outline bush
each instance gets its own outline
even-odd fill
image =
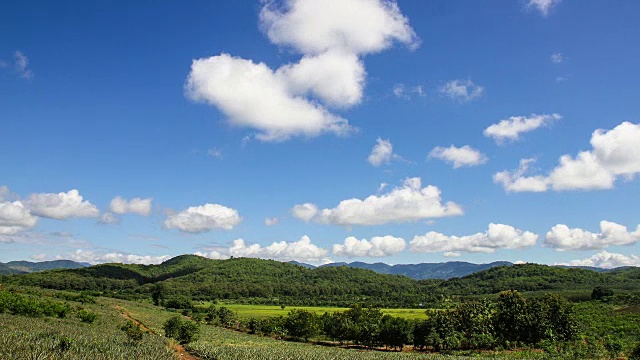
[[[82,309],[78,311],[77,316],[81,321],[87,323],[91,324],[92,323],[97,319],[98,315],[85,309]]]
[[[143,337],[144,332],[141,328],[139,324],[137,324],[132,321],[128,321],[126,324],[121,327],[121,330],[125,332],[130,342],[135,343],[141,341]]]
[[[186,344],[197,340],[198,336],[199,336],[200,328],[198,324],[192,321],[185,321],[178,316],[174,316],[169,319],[163,324],[163,328],[167,337],[172,338],[178,340],[182,344]]]
[[[637,345],[632,351],[629,356],[629,359],[632,360],[640,360],[640,343],[637,344]]]

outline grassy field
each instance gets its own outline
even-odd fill
[[[343,311],[348,310],[348,308],[326,307],[314,307],[286,306],[283,310],[280,306],[268,305],[257,305],[235,304],[219,304],[215,306],[223,306],[231,310],[237,314],[239,319],[248,319],[252,317],[257,319],[261,319],[269,317],[286,316],[288,312],[294,309],[303,309],[321,315],[327,312],[332,313],[338,311]],[[381,309],[382,313],[407,319],[426,319],[425,309]],[[207,306],[210,304],[205,304],[203,305]]]
[[[0,313],[0,359],[114,359],[134,359],[149,360],[162,359],[171,360],[178,359],[176,352],[169,347],[169,341],[161,336],[144,335],[141,341],[133,344],[120,328],[127,321],[114,306],[113,300],[107,299],[98,299],[96,304],[82,304],[70,301],[75,310],[64,318],[40,317],[33,317],[5,314]],[[97,319],[91,324],[82,322],[78,319],[76,310],[80,307],[84,308],[98,315]]]

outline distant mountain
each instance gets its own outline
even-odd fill
[[[316,266],[310,264],[298,262],[299,261],[289,261],[288,263],[304,267],[310,269],[316,268]]]
[[[55,269],[75,269],[90,266],[88,263],[80,263],[68,260],[56,260],[52,261],[35,262],[23,261],[13,261],[6,263],[0,263],[0,274],[23,274]]]
[[[360,262],[344,263],[345,262],[327,264],[321,266],[344,266],[371,270],[381,274],[403,275],[417,280],[432,279],[447,279],[455,277],[462,277],[498,266],[512,266],[512,263],[504,261],[493,262],[488,264],[476,264],[465,262],[453,261],[451,262],[389,265],[384,263],[374,263],[372,264]]]

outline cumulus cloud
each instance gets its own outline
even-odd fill
[[[303,204],[295,205],[291,211],[292,215],[296,218],[302,220],[306,222],[311,221],[317,214],[319,209],[315,204],[309,203],[305,203]]]
[[[271,218],[265,218],[264,220],[264,224],[267,226],[274,226],[278,224],[279,222],[279,218],[275,217]]]
[[[536,161],[535,157],[526,159],[521,159],[518,169],[511,171],[504,171],[494,174],[493,178],[494,182],[502,185],[507,192],[543,192],[547,190],[548,186],[548,181],[546,177],[542,176],[525,176],[530,170],[530,165]]]
[[[429,158],[439,159],[453,164],[454,169],[462,167],[467,167],[480,165],[486,163],[489,159],[479,151],[467,145],[463,146],[459,148],[452,145],[448,148],[437,146],[429,154]]]
[[[120,222],[120,219],[113,214],[114,213],[107,212],[102,215],[98,221],[99,224],[106,225],[111,224],[115,224]]]
[[[366,239],[358,239],[354,237],[347,237],[342,244],[333,244],[333,254],[336,256],[359,257],[381,257],[394,255],[403,251],[406,247],[406,243],[404,239],[387,235],[388,236],[376,237],[372,237],[370,241]]]
[[[555,114],[532,114],[529,116],[512,116],[488,127],[484,131],[484,135],[493,139],[496,143],[501,144],[505,143],[507,141],[516,141],[520,139],[520,134],[532,131],[543,126],[547,126],[554,121],[560,120],[563,116],[553,113]]]
[[[38,218],[31,213],[29,209],[25,207],[23,203],[19,201],[15,201],[13,202],[0,202],[0,235],[13,235],[25,230],[33,228],[37,224]]]
[[[378,138],[367,160],[372,166],[377,167],[383,164],[387,164],[396,159],[401,158],[393,152],[393,146],[389,140]]]
[[[345,119],[329,111],[327,107],[346,108],[356,105],[362,100],[366,77],[366,72],[361,57],[367,54],[381,51],[389,47],[395,42],[403,43],[414,49],[420,42],[395,2],[378,0],[329,0],[321,2],[313,0],[287,0],[283,2],[265,1],[260,14],[260,25],[272,43],[290,48],[303,55],[298,62],[286,64],[274,70],[262,63],[225,54],[194,60],[185,87],[187,96],[193,100],[209,103],[223,112],[231,124],[257,129],[256,139],[263,141],[283,141],[295,136],[315,137],[325,133],[345,135],[354,130]]]
[[[192,233],[201,233],[217,229],[230,230],[239,224],[242,220],[239,215],[237,210],[233,209],[217,204],[212,204],[208,203],[201,206],[190,207],[184,211],[174,214],[169,214],[163,225],[169,229],[176,228],[182,231]]]
[[[320,223],[346,226],[359,225],[377,225],[389,223],[396,223],[417,221],[432,218],[461,215],[463,211],[459,205],[453,202],[442,203],[440,188],[430,185],[422,188],[421,178],[407,178],[402,186],[381,195],[371,195],[363,200],[355,198],[341,201],[335,208],[328,208],[318,211],[317,205],[307,203],[301,206],[314,210],[306,213],[308,221],[313,220]],[[296,205],[295,209],[300,209],[300,205]]]
[[[454,100],[462,102],[468,102],[482,96],[485,90],[484,87],[477,85],[470,80],[452,80],[443,85],[439,90],[440,93]]]
[[[554,248],[559,251],[568,250],[580,250],[601,249],[609,246],[620,245],[632,245],[640,241],[640,226],[639,224],[635,232],[628,232],[627,227],[613,222],[605,221],[600,221],[600,233],[594,233],[578,228],[569,228],[567,225],[559,224],[553,227],[546,235],[544,243],[546,246]]]
[[[415,236],[410,243],[410,251],[417,253],[428,253],[443,252],[447,253],[451,256],[461,252],[475,252],[490,253],[494,252],[498,249],[520,249],[530,247],[536,244],[538,235],[528,231],[521,230],[509,225],[490,223],[487,232],[460,237],[446,235],[436,232],[429,232],[424,235]]]
[[[67,259],[79,262],[84,262],[92,264],[107,263],[140,264],[159,264],[171,258],[169,255],[155,256],[130,254],[118,252],[103,253],[90,250],[85,250],[79,249],[70,254],[62,256],[56,256],[55,259]]]
[[[313,137],[329,132],[339,135],[346,135],[353,130],[345,119],[332,114],[318,103],[291,94],[285,82],[263,63],[258,63],[224,54],[210,58],[194,60],[186,86],[187,96],[194,100],[206,102],[217,107],[229,117],[229,121],[235,125],[257,129],[259,133],[255,136],[262,141],[282,141],[298,135]]]
[[[144,216],[148,216],[150,214],[152,206],[152,198],[142,199],[137,197],[130,200],[126,200],[119,196],[117,196],[110,202],[110,211],[116,214],[121,214],[132,213]]]
[[[236,257],[253,257],[271,259],[282,261],[304,261],[318,263],[330,261],[326,257],[328,251],[313,244],[307,235],[301,237],[298,241],[292,242],[280,241],[282,242],[275,242],[268,246],[264,247],[259,244],[255,244],[247,245],[243,239],[234,240],[233,244],[229,249],[229,255]]]
[[[217,260],[224,260],[229,259],[229,256],[214,250],[207,252],[195,252],[194,255],[196,255],[207,258]]]
[[[640,266],[640,257],[633,254],[629,255],[610,253],[604,250],[588,258],[579,260],[574,260],[567,263],[558,264],[558,265],[581,266],[585,266],[605,268],[613,268],[625,266],[632,266],[636,267]]]
[[[32,214],[42,217],[60,220],[77,217],[99,217],[99,211],[96,206],[86,200],[80,195],[78,190],[74,189],[67,192],[56,193],[51,193],[31,194],[25,204],[30,209]]]
[[[563,0],[528,0],[526,7],[530,9],[532,8],[540,12],[541,15],[545,17],[548,16],[552,8],[559,4]]]
[[[629,180],[633,179],[640,171],[640,124],[633,124],[629,122],[624,122],[610,130],[599,129],[593,132],[591,139],[592,150],[580,152],[575,158],[569,155],[564,155],[560,157],[558,165],[552,170],[548,176],[531,176],[527,175],[530,159],[521,160],[520,168],[512,172],[508,171],[500,172],[494,175],[494,181],[504,186],[505,190],[517,192],[524,191],[545,191],[550,188],[556,191],[609,189],[614,187],[615,181],[620,177]]]
[[[28,57],[18,50],[14,52],[14,59],[15,69],[17,73],[21,78],[28,79],[32,79],[34,76],[33,71],[29,67],[29,61]]]

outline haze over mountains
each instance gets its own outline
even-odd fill
[[[55,269],[75,269],[90,266],[90,264],[76,262],[69,260],[54,260],[52,261],[35,262],[25,261],[13,261],[5,263],[0,263],[0,274],[23,274],[36,272]]]

